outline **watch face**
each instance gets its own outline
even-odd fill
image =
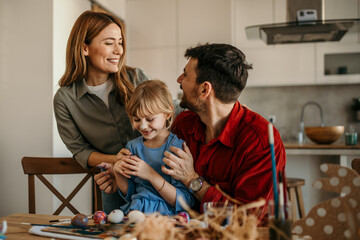
[[[197,191],[201,188],[202,184],[199,179],[195,179],[190,183],[190,187],[193,191]]]

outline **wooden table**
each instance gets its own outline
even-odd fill
[[[48,238],[29,234],[28,231],[31,227],[32,226],[20,224],[22,223],[45,224],[49,224],[49,220],[56,220],[58,219],[71,218],[66,216],[45,215],[37,214],[32,214],[16,213],[14,214],[0,218],[0,222],[4,221],[2,220],[7,220],[8,227],[7,231],[5,235],[7,237],[6,240],[10,240],[15,239],[20,240],[24,239],[28,240],[29,239],[39,240],[50,239]]]
[[[8,228],[5,236],[7,237],[6,240],[23,240],[21,239],[28,240],[28,239],[41,240],[50,239],[50,238],[29,234],[28,231],[32,226],[21,224],[21,223],[44,224],[50,224],[49,220],[65,219],[71,217],[65,216],[46,215],[36,214],[17,213],[1,218],[0,217],[0,221],[7,220]],[[268,235],[268,228],[262,227],[258,229],[260,234],[259,240],[268,240],[269,236]]]

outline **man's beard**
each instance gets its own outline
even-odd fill
[[[180,104],[179,104],[181,108],[188,109],[192,111],[197,113],[201,111],[202,107],[201,106],[203,105],[198,102],[200,101],[196,101],[196,103],[194,104],[188,101],[187,100],[185,95],[183,93],[183,96],[182,96]]]

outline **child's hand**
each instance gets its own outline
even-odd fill
[[[128,157],[124,157],[122,161],[122,165],[124,168],[124,174],[135,176],[142,178],[142,179],[150,181],[151,177],[155,174],[156,174],[155,170],[144,161],[136,156],[132,156]]]
[[[125,173],[125,170],[128,170],[125,165],[124,160],[123,162],[124,157],[121,161],[117,161],[114,165],[114,170],[115,174],[119,174],[127,178],[131,178],[131,176]]]

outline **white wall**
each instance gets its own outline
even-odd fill
[[[55,94],[59,87],[58,82],[65,70],[65,59],[67,42],[72,26],[80,14],[85,11],[91,9],[91,3],[87,0],[79,0],[75,1],[71,0],[53,0],[53,27],[52,31],[53,35],[53,60],[52,58],[53,66],[53,94]],[[91,185],[89,180],[81,191],[74,198],[71,202],[81,213],[91,214],[91,199],[88,197],[91,196]],[[68,176],[57,176],[53,178],[54,185],[59,189],[61,189],[61,192],[65,198],[70,194],[75,185],[79,183],[84,176],[83,175],[73,176]],[[60,157],[65,157],[72,156],[63,143],[58,133],[56,122],[53,112],[52,111],[53,135],[53,156]],[[52,199],[54,212],[61,203],[56,197]],[[60,215],[72,215],[72,212],[66,208]],[[42,209],[46,214],[50,211],[47,209]]]
[[[1,39],[0,50],[0,64],[1,68],[0,75],[0,110],[1,114],[0,123],[0,131],[1,135],[0,144],[0,217],[15,212],[27,212],[27,179],[23,172],[21,164],[21,158],[26,155],[51,155],[52,147],[52,69],[52,1],[44,0],[2,0],[0,2],[1,20],[0,35]],[[43,206],[51,204],[48,202],[39,200]]]
[[[126,15],[125,0],[97,0],[96,2],[102,6],[104,8],[113,14],[114,14],[119,18],[123,20],[127,19],[126,18]]]

